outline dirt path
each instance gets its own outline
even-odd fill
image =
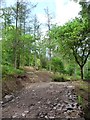
[[[7,103],[3,108],[2,112],[3,118],[81,118],[82,112],[80,107],[76,102],[76,94],[75,96],[73,89],[75,88],[72,86],[70,86],[70,84],[65,82],[63,83],[53,83],[51,82],[47,83],[43,82],[41,83],[35,83],[28,86],[20,92],[18,96],[14,98],[11,102]]]
[[[49,119],[56,118],[76,118],[80,120],[84,120],[83,115],[82,108],[77,103],[77,97],[75,94],[74,90],[74,86],[69,82],[51,82],[50,77],[51,79],[50,75],[45,72],[36,72],[32,70],[27,68],[27,73],[31,80],[34,79],[34,82],[37,81],[38,81],[37,83],[31,83],[27,82],[26,86],[10,101],[4,104],[3,103],[2,114],[2,118],[34,118],[38,119],[43,118]],[[8,100],[8,97],[7,98]]]

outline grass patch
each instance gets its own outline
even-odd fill
[[[90,88],[89,90],[90,86],[90,83],[85,81],[80,80],[80,81],[75,82],[77,83],[74,82],[75,87],[76,85],[76,92],[78,96],[78,100],[77,101],[80,105],[81,103],[81,105],[83,108],[85,115],[84,116],[86,120],[89,118],[90,118],[90,111],[89,113],[90,109],[90,104],[89,106],[90,102]]]
[[[54,82],[65,82],[65,79],[62,77],[58,75],[54,75],[56,76],[52,76],[54,77],[52,78]]]
[[[79,79],[78,83],[76,83],[80,90],[82,90],[86,92],[90,92],[89,88],[88,90],[89,84],[90,83],[80,80]]]
[[[63,74],[61,75],[56,73],[56,75],[55,73],[52,77],[52,80],[55,82],[63,82],[70,81],[70,80],[66,78]]]
[[[2,76],[11,75],[16,75],[14,74],[21,75],[25,73],[25,72],[22,68],[18,69],[15,69],[14,67],[6,65],[2,65]]]
[[[79,77],[76,78],[75,76],[71,76],[66,74],[55,73],[52,77],[52,80],[56,82],[60,82],[73,81],[78,81],[79,79]]]
[[[72,83],[75,87],[75,91],[77,95],[78,96],[77,101],[82,107],[85,114],[84,113],[85,120],[88,120],[90,119],[90,86],[90,82],[85,81],[81,80],[77,81],[73,81]],[[89,118],[89,119],[88,119],[88,118]]]

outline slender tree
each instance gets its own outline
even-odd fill
[[[45,10],[44,8],[47,20],[46,26],[48,27],[48,32],[49,34],[49,32],[51,29],[51,23],[52,17],[49,11],[48,6]],[[51,45],[50,47],[51,43],[51,39],[49,35],[48,33],[48,50],[49,63],[49,71],[51,71]]]

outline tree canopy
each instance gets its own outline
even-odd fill
[[[45,35],[42,34],[42,23],[40,23],[38,19],[36,14],[34,15],[32,14],[33,8],[34,10],[37,5],[33,5],[32,3],[23,2],[19,2],[17,1],[15,5],[10,7],[5,7],[1,8],[2,12],[1,16],[2,20],[0,24],[2,25],[2,39],[0,43],[2,43],[2,65],[8,65],[12,66],[17,69],[18,69],[22,66],[32,66],[42,68],[44,68],[51,71],[58,72],[65,74],[74,74],[74,72],[71,73],[71,69],[73,72],[76,69],[81,72],[81,78],[82,80],[84,77],[84,68],[90,58],[90,7],[90,3],[88,2],[82,2],[78,3],[82,6],[82,9],[79,14],[80,16],[74,19],[69,21],[63,25],[62,26],[54,24],[50,24],[52,23],[52,17],[49,11],[49,8],[45,9],[44,8],[46,17],[47,15],[47,20],[46,24],[45,24],[48,29]],[[75,68],[73,67],[73,63],[77,67]],[[80,67],[80,71],[78,67],[78,65]],[[80,75],[78,71],[78,75]]]

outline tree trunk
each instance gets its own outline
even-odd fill
[[[49,66],[49,70],[51,73],[51,62],[50,60]]]
[[[51,49],[49,49],[49,70],[51,73]]]
[[[36,64],[37,60],[36,55],[36,49],[35,51],[34,57],[35,65],[35,69],[37,66],[37,62]]]
[[[16,68],[19,69],[20,65],[20,53],[18,51],[17,58],[17,64]]]
[[[14,43],[14,48],[15,46],[14,51],[14,67],[17,68],[17,42],[18,36],[17,38],[18,34],[17,28],[18,16],[18,6],[19,8],[18,0],[17,0],[17,4],[16,15],[16,37]]]
[[[83,81],[83,66],[80,66],[81,72],[81,78]]]
[[[17,60],[16,49],[14,51],[14,66],[15,70],[17,66],[16,63],[17,65]]]

